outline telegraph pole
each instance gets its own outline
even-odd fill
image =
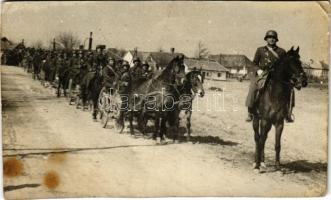
[[[92,36],[93,32],[90,32],[89,45],[88,50],[91,50],[92,48],[92,39],[93,41]]]

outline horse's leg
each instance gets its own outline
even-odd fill
[[[171,128],[172,133],[173,137],[173,142],[176,142],[176,139],[178,142],[179,137],[178,133],[179,121],[179,112],[181,111],[177,110],[174,110],[170,112],[170,116],[168,113],[167,118],[169,122],[169,125]]]
[[[133,125],[133,111],[129,111],[128,115],[129,113],[129,115],[130,133],[131,135],[135,135]]]
[[[160,142],[163,143],[164,141],[164,135],[166,131],[166,121],[168,121],[164,118],[161,118],[161,122],[160,133]]]
[[[92,116],[93,114],[93,118],[96,122],[97,119],[98,107],[98,99],[95,98],[95,95],[93,98],[93,112]]]
[[[260,158],[259,158],[261,167],[262,166],[265,167],[264,160],[264,152],[265,144],[268,134],[269,130],[270,132],[271,126],[272,124],[266,120],[261,120],[260,127],[260,132],[259,149],[259,154]]]
[[[155,116],[155,122],[154,120],[155,124],[155,128],[152,138],[153,140],[157,140],[157,136],[159,135],[160,119],[158,115]]]
[[[259,148],[260,132],[259,134],[259,119],[256,117],[254,117],[253,122],[254,137],[255,141],[255,147],[256,145],[255,152],[255,158],[254,169],[259,169],[260,165],[260,161]]]
[[[281,137],[284,125],[284,121],[282,119],[282,121],[276,124],[275,127],[276,131],[275,140],[275,149],[276,153],[275,164],[276,169],[279,169],[280,167],[280,159],[281,143]]]
[[[59,79],[59,83],[57,87],[57,97],[60,97],[60,95],[61,83]]]
[[[186,120],[187,136],[187,141],[190,141],[191,129],[191,118],[192,112],[191,110],[187,110],[185,111],[186,115]]]

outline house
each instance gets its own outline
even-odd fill
[[[310,59],[309,62],[302,62],[302,66],[304,70],[308,77],[314,77],[320,79],[328,79],[329,68],[328,64],[323,61],[317,62],[316,62],[312,59]]]
[[[126,50],[119,50],[115,48],[108,48],[106,51],[106,52],[108,55],[109,56],[116,60],[120,60],[124,59],[122,57],[123,54],[124,56],[126,52],[124,51]]]
[[[227,79],[227,75],[229,72],[229,70],[222,65],[216,61],[210,60],[200,60],[196,59],[186,58],[184,61],[185,69],[186,67],[185,71],[190,71],[195,68],[198,69],[200,69],[201,67],[203,77],[208,80],[223,80],[223,81]]]
[[[150,53],[148,52],[144,52],[135,50],[132,50],[128,51],[125,55],[124,53],[123,60],[128,61],[131,67],[133,66],[133,59],[136,57],[138,57],[142,62],[147,60],[147,59],[150,55]]]
[[[1,44],[0,48],[1,46],[1,51],[10,50],[15,48],[16,46],[13,42],[9,40],[5,37],[2,37],[1,40]]]
[[[218,55],[213,55],[209,56],[209,59],[214,60],[218,62],[229,70],[228,74],[230,78],[232,78],[240,76],[244,76],[248,75],[249,77],[253,75],[254,72],[255,74],[256,67],[254,63],[244,55],[234,54],[220,54]]]
[[[173,48],[172,47],[170,52],[151,52],[150,55],[149,59],[147,61],[150,65],[152,67],[157,70],[161,70],[165,68],[170,63],[172,59],[179,55],[182,55],[179,53],[175,53]]]
[[[321,71],[321,78],[324,79],[328,79],[329,69],[329,65],[324,62],[325,61],[320,61],[322,73]]]
[[[131,67],[133,66],[133,59],[134,57],[138,57],[142,62],[146,61],[149,65],[151,70],[161,70],[165,68],[175,56],[180,55],[180,53],[175,53],[174,51],[176,50],[173,48],[171,48],[170,52],[146,52],[134,50],[129,51],[123,56],[123,60],[125,60],[129,62]]]

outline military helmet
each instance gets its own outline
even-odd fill
[[[140,57],[136,57],[133,59],[133,63],[136,62],[141,62],[139,58]]]
[[[270,37],[274,38],[274,40],[275,38],[277,42],[278,40],[278,35],[276,31],[272,30],[268,30],[266,33],[266,36],[265,34],[264,40],[265,40]]]
[[[144,61],[142,64],[142,66],[146,66],[149,67],[149,65],[147,61]]]
[[[127,61],[123,61],[122,63],[122,67],[124,67],[125,66],[130,67],[129,62]]]
[[[109,61],[107,62],[113,61],[115,64],[115,59],[113,57],[109,56],[107,60]]]

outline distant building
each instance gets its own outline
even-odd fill
[[[108,48],[106,51],[108,55],[109,56],[116,60],[122,60],[123,58],[122,59],[122,54],[125,54],[124,50],[119,50],[115,48]]]
[[[137,57],[143,62],[145,61],[149,63],[151,71],[152,70],[161,70],[165,68],[175,56],[179,55],[181,53],[175,53],[174,50],[176,49],[172,48],[171,47],[170,52],[146,52],[133,50],[129,51],[123,56],[123,60],[125,60],[129,62],[131,67],[133,66],[133,60],[136,56]]]
[[[13,43],[13,42],[9,40],[5,37],[2,37],[1,40],[1,44],[0,48],[1,46],[1,51],[13,49],[17,46]]]
[[[211,55],[210,54],[209,59],[214,60],[218,62],[229,70],[228,74],[230,78],[247,75],[252,76],[254,72],[255,74],[256,67],[252,61],[247,58],[248,57],[244,55],[230,54],[220,54],[218,55]]]
[[[322,68],[321,77],[323,79],[328,79],[329,69],[329,65],[324,62],[325,61],[320,61],[321,67]]]
[[[304,70],[308,77],[313,77],[321,79],[328,79],[329,69],[329,65],[323,61],[317,62],[316,62],[313,60],[311,58],[309,62],[302,62],[302,66]]]
[[[150,53],[148,52],[144,52],[132,50],[128,51],[123,57],[123,60],[128,61],[131,67],[133,66],[133,61],[134,57],[138,57],[142,62],[146,60],[150,55]]]
[[[195,68],[198,69],[202,68],[202,73],[205,78],[205,79],[214,80],[221,80],[225,81],[227,79],[227,75],[229,71],[228,69],[227,69],[222,65],[216,61],[206,60],[202,60],[186,58],[184,61],[184,66],[185,64],[186,71],[190,71]]]

